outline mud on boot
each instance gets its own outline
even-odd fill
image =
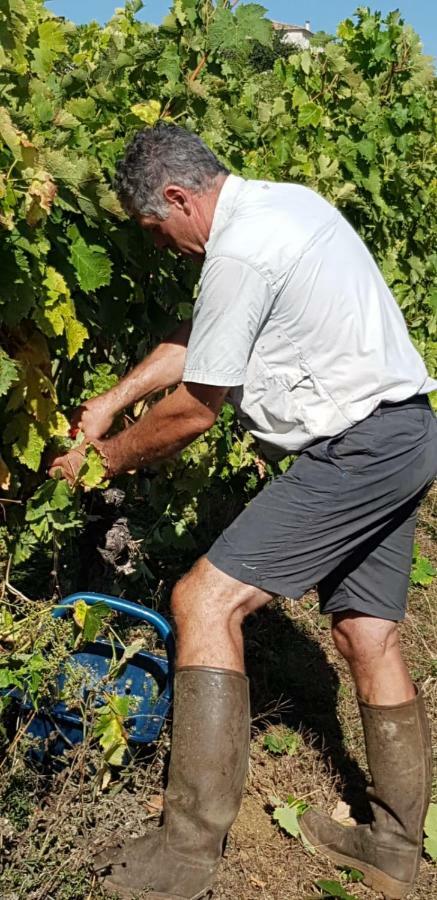
[[[249,748],[249,710],[248,679],[240,673],[203,667],[187,667],[177,670],[175,681],[174,719],[168,784],[164,800],[164,824],[149,835],[127,842],[123,846],[101,852],[94,858],[93,869],[103,879],[102,886],[106,892],[131,900],[144,891],[149,900],[200,900],[211,895],[213,880],[221,858],[226,835],[238,812],[246,776]]]
[[[417,876],[422,848],[423,826],[430,798],[432,773],[431,739],[422,695],[419,690],[414,699],[395,706],[375,706],[359,701],[364,732],[369,769],[374,785],[367,790],[373,815],[372,824],[353,827],[339,825],[326,814],[309,809],[300,818],[301,831],[313,847],[326,855],[336,864],[361,870],[364,874],[364,883],[375,890],[383,893],[388,900],[401,900],[411,889]]]

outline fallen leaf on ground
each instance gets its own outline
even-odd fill
[[[150,815],[157,815],[161,813],[163,809],[163,804],[164,798],[163,794],[155,794],[150,797],[145,803],[147,810]]]
[[[351,809],[349,805],[343,801],[339,800],[331,814],[331,818],[335,821],[343,825],[348,826],[356,826],[357,824],[356,820],[351,816]]]

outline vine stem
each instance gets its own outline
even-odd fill
[[[12,563],[12,553],[8,559],[5,576],[4,582],[4,586],[3,595],[5,589],[14,596],[28,603],[32,603],[31,599],[15,588],[11,585],[9,580],[11,567]]]
[[[204,67],[208,59],[209,54],[207,50],[193,72],[191,74],[188,79],[190,83],[194,82]],[[227,5],[229,9],[234,9],[241,0],[231,0]]]

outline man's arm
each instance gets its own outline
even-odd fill
[[[185,363],[186,349],[191,330],[191,322],[185,322],[167,339],[110,390],[83,403],[72,417],[71,428],[80,428],[84,433],[85,438],[90,441],[101,439],[108,433],[116,415],[129,406],[140,400],[181,382]]]
[[[189,383],[183,383],[175,391],[158,402],[136,423],[113,437],[103,440],[92,440],[93,444],[104,457],[109,477],[159,461],[177,453],[214,424],[229,388]],[[85,444],[52,461],[49,474],[55,478],[58,470],[70,483],[74,481],[78,471],[83,462],[85,449]]]
[[[228,389],[190,383],[181,385],[170,395],[153,405],[146,415],[129,428],[106,440],[95,443],[106,460],[109,474],[114,475],[133,469],[138,469],[148,464],[171,457],[185,447],[214,424],[218,415]]]

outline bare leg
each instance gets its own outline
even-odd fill
[[[174,590],[172,600],[172,607],[177,627],[178,643],[177,667],[204,666],[225,669],[243,673],[244,667],[243,637],[241,627],[245,617],[267,603],[271,599],[271,595],[255,587],[243,583],[223,573],[210,563],[206,558],[201,558],[190,572],[179,581]]]
[[[401,654],[397,623],[351,611],[333,614],[332,627],[332,636],[337,649],[348,662],[357,690],[358,697],[368,703],[381,706],[396,705],[415,698],[415,689]]]

